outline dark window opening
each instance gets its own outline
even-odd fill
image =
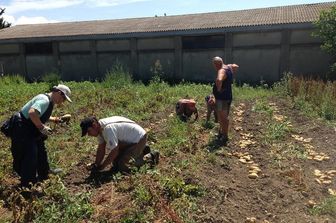
[[[43,43],[26,43],[25,46],[25,50],[26,54],[52,54],[52,43],[50,42],[47,42]]]
[[[223,36],[186,36],[188,37],[183,37],[182,41],[182,45],[183,49],[200,49],[219,48],[224,48],[225,46],[225,37]]]

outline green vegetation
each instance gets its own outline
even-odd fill
[[[0,29],[6,28],[11,26],[11,23],[6,22],[2,16],[4,14],[5,10],[5,8],[0,8]]]
[[[317,205],[310,209],[311,214],[320,215],[328,214],[334,217],[336,217],[336,196],[331,196],[326,199],[320,204]]]
[[[59,85],[57,84],[61,83],[61,76],[57,73],[49,73],[47,74],[42,77],[42,81],[48,83],[49,83],[49,87],[50,89],[54,86]]]
[[[315,24],[318,30],[315,33],[315,35],[321,38],[323,42],[322,47],[325,50],[333,56],[333,63],[331,67],[331,71],[332,71],[334,76],[336,73],[336,57],[335,59],[336,51],[336,22],[335,24],[336,18],[336,6],[335,6],[330,9],[330,10],[321,12],[319,19]]]
[[[47,146],[51,167],[62,167],[67,174],[82,160],[89,162],[89,154],[94,154],[96,139],[87,137],[81,138],[78,122],[87,115],[95,115],[100,118],[116,115],[126,116],[138,122],[149,131],[149,139],[152,149],[160,151],[166,165],[158,169],[145,166],[128,177],[117,175],[110,179],[117,192],[125,196],[129,196],[130,201],[119,216],[120,222],[153,222],[160,215],[169,222],[193,222],[193,217],[199,208],[197,201],[209,192],[206,186],[197,181],[194,174],[204,165],[219,165],[225,169],[229,166],[226,149],[218,150],[214,153],[209,153],[207,146],[211,146],[212,133],[217,131],[217,124],[210,123],[206,124],[202,119],[196,122],[181,122],[174,114],[176,101],[182,97],[192,97],[197,100],[201,115],[205,112],[204,97],[211,92],[211,85],[205,84],[183,83],[171,86],[162,80],[159,70],[155,71],[157,75],[147,85],[133,81],[129,73],[121,66],[117,66],[108,72],[103,82],[66,82],[73,92],[72,99],[74,103],[55,108],[54,115],[69,113],[74,115],[70,125],[52,126],[56,133],[47,140]],[[13,213],[13,218],[19,221],[46,222],[79,222],[83,221],[102,222],[109,222],[109,216],[95,216],[96,207],[92,200],[92,192],[89,188],[78,193],[70,191],[64,181],[64,176],[54,177],[33,189],[35,195],[26,201],[19,192],[14,190],[8,179],[12,179],[11,155],[9,149],[1,149],[0,154],[0,203]],[[288,121],[277,122],[272,118],[276,110],[269,105],[268,99],[272,97],[292,97],[293,105],[312,115],[319,115],[327,120],[335,120],[335,83],[306,80],[287,75],[283,80],[272,88],[261,87],[252,87],[248,85],[234,86],[234,107],[239,100],[253,102],[253,110],[264,116],[265,144],[277,143],[284,139],[290,131]],[[0,120],[5,120],[13,111],[18,111],[25,102],[37,94],[47,92],[59,79],[58,74],[49,74],[39,83],[26,83],[21,76],[6,76],[0,79]],[[277,148],[275,162],[291,157],[305,159],[307,154],[302,147],[295,145]],[[0,148],[9,148],[9,141],[1,135]],[[200,145],[200,141],[209,142],[205,149]],[[320,209],[327,210],[327,206]]]
[[[287,87],[288,92],[291,96],[293,100],[295,107],[300,109],[307,115],[312,117],[315,116],[319,116],[327,120],[336,120],[336,100],[335,102],[336,94],[336,82],[327,81],[327,82],[309,79],[307,79],[300,77],[295,77],[289,74],[285,83]]]

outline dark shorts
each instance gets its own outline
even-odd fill
[[[231,101],[232,100],[218,100],[217,98],[216,103],[216,110],[219,111],[225,111],[227,114],[228,115],[230,111]]]

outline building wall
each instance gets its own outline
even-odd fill
[[[253,83],[259,83],[262,81],[272,82],[279,79],[280,59],[281,49],[282,31],[272,32],[248,33],[241,33],[233,34],[233,49],[232,51],[233,57],[232,61],[228,61],[227,63],[235,63],[240,66],[239,71],[236,76],[236,81],[242,83],[246,82]]]
[[[330,65],[329,66],[331,57],[324,51],[321,50],[320,44],[321,40],[319,38],[315,37],[311,34],[311,30],[294,30],[291,32],[290,41],[291,45],[290,49],[289,58],[289,71],[296,75],[305,75],[318,76],[327,72],[328,72]]]
[[[95,63],[93,58],[91,54],[67,54],[63,55],[60,55],[60,61],[61,61],[60,65],[61,75],[62,79],[67,80],[75,80],[79,81],[86,80],[94,80],[97,78],[96,67],[94,64]]]
[[[1,44],[0,47],[0,54],[18,54],[20,51],[19,45],[17,44]]]
[[[14,75],[19,74],[21,74],[22,75],[20,63],[20,57],[17,55],[0,55],[0,73],[4,72],[4,74]]]
[[[1,45],[0,46],[0,74],[4,73],[5,74],[18,74],[22,73],[20,64],[21,62],[19,52],[20,54],[20,51],[19,44],[3,44]]]
[[[140,51],[138,54],[138,73],[137,77],[138,79],[147,80],[151,79],[154,75],[157,75],[165,78],[166,79],[173,79],[175,71],[174,70],[175,64],[174,55],[174,51],[169,50],[165,51],[161,50],[157,50],[155,51]]]
[[[319,74],[323,74],[329,71],[330,64],[329,66],[330,56],[322,51],[319,45],[314,46],[310,46],[309,48],[305,46],[292,46],[290,50],[290,58],[289,71],[296,75],[304,75],[319,76]]]
[[[175,61],[174,50],[175,46],[173,37],[165,38],[154,38],[138,39],[136,42],[136,57],[132,59],[137,61],[137,71],[136,78],[143,80],[147,80],[151,79],[154,75],[158,75],[165,78],[170,80],[174,78],[175,70]]]
[[[211,50],[184,50],[183,53],[183,57],[182,61],[183,67],[182,74],[181,78],[185,80],[198,81],[202,81],[209,82],[213,81],[216,76],[214,68],[212,64],[212,58],[215,56],[219,56],[223,57],[224,55],[224,50],[222,49],[213,49]]]
[[[52,42],[52,51],[47,54],[35,53],[37,54],[26,54],[24,43],[0,45],[0,63],[4,68],[5,73],[12,74],[22,73],[31,79],[35,79],[51,72],[58,72],[64,80],[92,80],[104,78],[106,72],[114,68],[119,67],[131,72],[135,78],[145,80],[152,78],[154,74],[160,74],[167,79],[212,82],[216,75],[210,60],[215,56],[221,56],[225,63],[236,63],[241,65],[236,77],[237,82],[259,83],[263,81],[272,82],[279,80],[284,72],[291,72],[295,74],[310,75],[322,75],[329,70],[329,62],[331,57],[320,49],[320,39],[311,35],[312,30],[307,29],[297,30],[288,30],[284,29],[272,31],[257,31],[212,34],[196,36],[179,36],[144,38],[69,41]]]
[[[53,57],[52,55],[28,55],[30,56],[26,56],[26,62],[27,78],[32,81],[42,79],[40,78],[49,73],[57,73],[57,69],[56,62]]]
[[[99,76],[103,78],[107,72],[109,72],[115,69],[122,69],[127,72],[130,72],[131,61],[130,60],[130,53],[127,51],[123,52],[116,52],[110,53],[112,52],[99,53],[97,56],[98,70]]]
[[[233,51],[233,62],[238,64],[240,66],[236,78],[237,82],[244,83],[244,82],[251,83],[259,83],[262,81],[272,82],[279,79],[280,53],[280,49],[274,48],[267,49],[257,48],[252,49],[238,49]]]

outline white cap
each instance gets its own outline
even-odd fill
[[[70,98],[71,92],[70,88],[65,85],[61,84],[60,84],[56,86],[54,86],[54,88],[60,90],[63,94],[64,92],[64,94],[66,98],[69,102],[73,102],[72,101]]]

